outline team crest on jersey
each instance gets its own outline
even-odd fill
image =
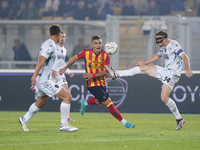
[[[50,45],[48,46],[52,47],[54,46]]]
[[[63,50],[61,50],[61,53],[63,53]]]
[[[100,57],[101,62],[103,59],[103,57]]]

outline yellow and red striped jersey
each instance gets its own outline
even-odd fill
[[[110,56],[106,53],[103,50],[100,54],[96,54],[93,50],[94,49],[90,49],[88,50],[83,50],[78,54],[76,56],[77,59],[81,59],[84,58],[85,60],[85,69],[87,73],[95,74],[96,73],[100,72],[104,70],[104,66],[107,65],[109,66],[110,60]],[[86,87],[101,86],[106,86],[105,77],[105,76],[103,77],[97,77],[87,80],[86,85],[88,86]]]

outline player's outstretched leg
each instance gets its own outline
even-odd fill
[[[80,101],[79,99],[79,104],[81,105],[80,110],[81,115],[84,115],[85,110],[87,107],[85,104],[85,100],[81,99]]]
[[[106,64],[104,67],[106,71],[106,72],[111,79],[114,80],[117,78],[115,74],[115,72],[112,68],[107,66]]]
[[[68,124],[67,124],[63,126],[60,126],[60,131],[66,131],[70,132],[77,131],[79,129]]]
[[[177,121],[176,131],[177,129],[178,131],[181,127],[182,129],[182,127],[185,123],[185,120],[183,118],[175,121]]]
[[[20,117],[18,120],[20,124],[22,127],[23,131],[26,131],[24,132],[29,131],[28,126],[28,122],[27,124],[24,120],[24,117]]]

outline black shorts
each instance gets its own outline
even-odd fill
[[[88,90],[91,91],[89,92],[93,94],[98,101],[102,103],[103,102],[105,102],[108,98],[109,96],[107,92],[106,91],[106,85],[105,87],[101,86],[95,86],[93,87],[89,87]]]

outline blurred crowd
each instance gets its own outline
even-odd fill
[[[114,15],[124,15],[128,16],[141,15],[149,15],[153,16],[160,15],[170,15],[172,11],[183,11],[186,15],[191,16],[200,16],[199,4],[198,0],[193,0],[193,4],[189,9],[185,10],[184,4],[186,0],[0,0],[0,19],[18,20],[35,19],[41,19],[44,17],[60,17],[64,19],[71,17],[72,19],[83,20],[105,20],[107,14]]]

